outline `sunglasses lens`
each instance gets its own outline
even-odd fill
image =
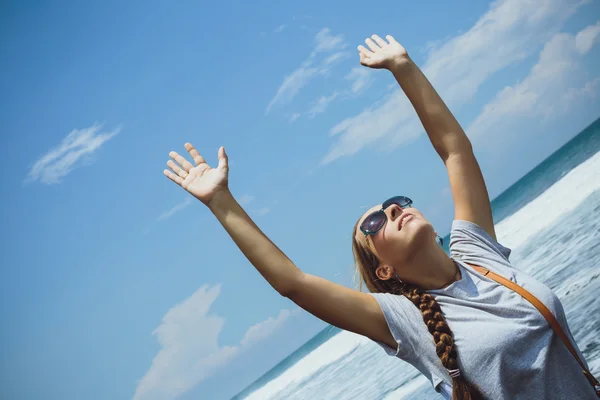
[[[360,227],[361,231],[366,234],[372,234],[376,232],[382,228],[386,221],[387,217],[384,211],[379,210],[369,215],[363,222]],[[382,205],[383,210],[389,207],[390,205],[395,204],[402,208],[410,207],[413,201],[409,198],[404,196],[395,196],[385,201]]]
[[[410,198],[403,196],[396,196],[389,199],[385,202],[384,202],[382,206],[384,209],[388,207],[392,204],[395,204],[402,208],[406,208],[412,204],[412,200]]]
[[[378,231],[383,226],[386,221],[387,217],[383,211],[376,211],[368,216],[361,225],[361,230],[366,233],[373,233]]]

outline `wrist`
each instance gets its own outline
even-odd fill
[[[230,206],[232,201],[236,202],[228,187],[221,190],[217,191],[212,197],[206,205],[214,214],[218,213],[221,210]]]
[[[415,65],[411,58],[407,54],[405,55],[399,56],[391,60],[387,68],[391,72],[395,75],[398,73],[405,73],[406,70],[415,67]]]

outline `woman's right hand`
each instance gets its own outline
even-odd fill
[[[223,146],[218,150],[218,164],[217,168],[211,168],[206,161],[190,143],[186,143],[185,147],[197,166],[192,165],[189,161],[174,151],[169,152],[169,156],[173,159],[166,162],[171,170],[165,169],[164,174],[177,184],[208,206],[217,193],[228,190],[228,160]]]

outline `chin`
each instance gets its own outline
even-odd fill
[[[407,224],[402,230],[406,229],[405,233],[407,237],[409,246],[413,249],[413,246],[417,247],[428,240],[435,236],[435,230],[430,222],[421,217],[422,218],[414,218],[410,221]]]

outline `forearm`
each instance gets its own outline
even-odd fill
[[[210,209],[245,256],[277,292],[285,296],[292,289],[295,281],[300,278],[302,273],[292,262],[259,228],[237,202],[229,191],[224,191],[216,194],[209,205]]]
[[[460,125],[427,78],[420,69],[412,60],[408,59],[394,67],[391,71],[415,109],[433,146],[444,162],[450,154],[470,149],[470,143],[465,133]]]

